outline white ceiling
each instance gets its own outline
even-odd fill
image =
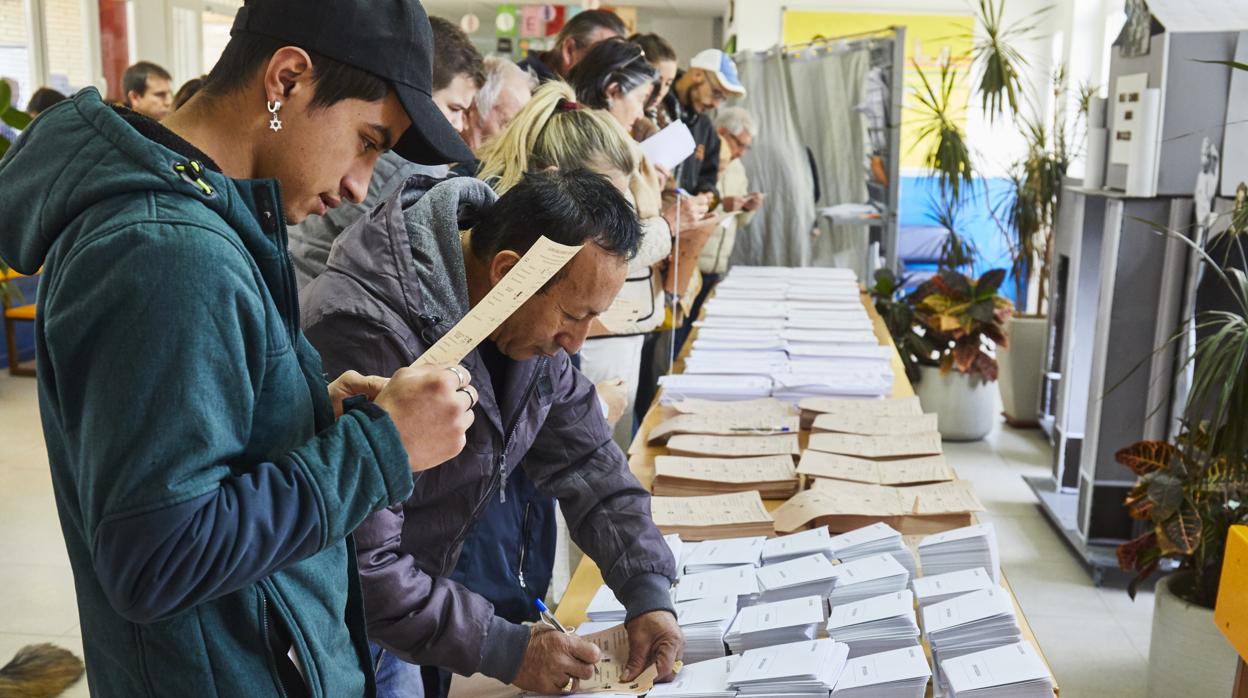
[[[621,0],[617,2],[605,2],[601,4],[637,7],[642,13],[649,12],[671,16],[702,17],[714,17],[723,15],[727,0]],[[501,0],[424,0],[422,3],[430,13],[451,18],[471,12],[481,14],[492,10],[495,6],[502,4]],[[521,0],[518,4],[543,4],[535,0],[525,1]],[[576,4],[571,2],[553,4]]]

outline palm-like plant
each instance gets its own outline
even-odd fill
[[[1005,116],[1007,107],[1011,115],[1019,112],[1019,99],[1022,92],[1022,71],[1027,67],[1027,60],[1014,44],[1020,41],[1033,37],[1038,29],[1038,18],[1052,10],[1053,6],[1044,7],[1023,19],[1008,25],[1004,24],[1004,0],[979,0],[975,18],[979,30],[966,37],[973,40],[971,55],[979,77],[978,91],[981,97],[983,110],[991,122],[999,115]]]
[[[935,86],[915,60],[913,65],[921,81],[921,86],[915,89],[914,94],[919,106],[916,110],[922,118],[916,143],[931,142],[924,162],[937,178],[941,191],[949,193],[954,200],[961,200],[961,185],[974,186],[974,170],[964,132],[957,122],[965,108],[960,108],[954,103],[953,96],[957,83],[957,69],[947,56],[941,60],[939,81]]]

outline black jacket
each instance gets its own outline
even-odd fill
[[[710,115],[700,114],[680,102],[675,89],[671,89],[664,99],[663,107],[668,113],[672,120],[679,119],[684,122],[689,129],[697,148],[693,154],[677,168],[675,175],[679,186],[689,193],[695,195],[710,191],[718,197],[719,193],[717,187],[721,148],[719,136]],[[678,72],[676,80],[680,80],[684,73]]]

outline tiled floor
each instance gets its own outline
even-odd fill
[[[1000,536],[1004,568],[1066,698],[1110,698],[1142,695],[1152,610],[1152,593],[1143,592],[1133,603],[1120,585],[1097,589],[1041,513],[1021,477],[1047,472],[1049,448],[1039,433],[1002,429],[980,444],[946,444],[947,456],[963,477],[972,480],[988,511],[983,518],[995,522]],[[82,653],[72,580],[55,511],[38,417],[34,381],[0,375],[0,490],[0,665],[20,647],[31,643],[52,642]],[[85,681],[73,687],[66,696],[87,696]]]

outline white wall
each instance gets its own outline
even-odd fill
[[[721,44],[716,42],[715,31],[715,19],[710,17],[685,17],[649,12],[639,8],[637,26],[639,33],[655,33],[667,39],[675,48],[680,66],[684,69],[693,55],[707,48],[720,48]]]

